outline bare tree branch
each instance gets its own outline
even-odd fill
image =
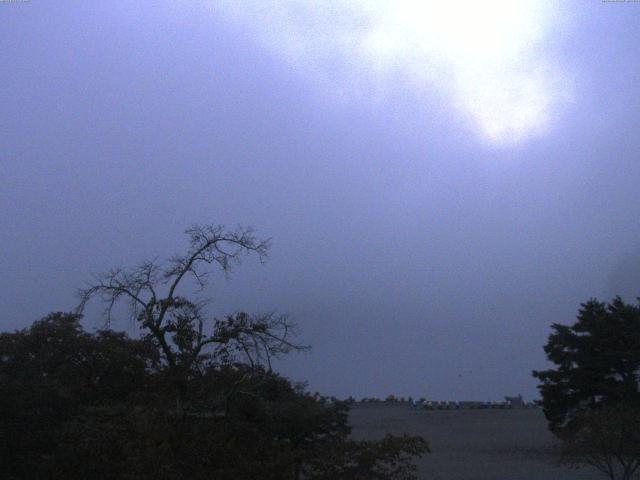
[[[164,263],[154,259],[144,261],[130,269],[113,269],[97,278],[78,292],[80,301],[77,309],[79,314],[94,297],[105,305],[104,316],[107,323],[111,321],[113,309],[124,300],[129,316],[154,339],[169,367],[199,368],[197,364],[206,361],[244,361],[253,367],[264,364],[270,369],[272,358],[296,350],[305,350],[309,347],[295,344],[290,338],[296,327],[286,315],[269,314],[252,316],[242,312],[220,320],[212,319],[212,333],[205,334],[205,302],[189,299],[177,293],[190,287],[198,293],[208,285],[212,265],[216,265],[227,275],[247,254],[256,254],[262,263],[267,256],[270,241],[257,239],[252,229],[239,227],[231,232],[221,226],[195,225],[185,231],[190,240],[186,253],[173,256]]]

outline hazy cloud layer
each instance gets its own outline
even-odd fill
[[[212,12],[234,20],[255,34],[257,41],[271,49],[291,63],[296,72],[316,81],[331,101],[341,96],[362,101],[383,102],[391,96],[390,90],[407,89],[419,99],[435,89],[441,92],[459,116],[458,122],[469,121],[479,137],[492,144],[503,145],[515,144],[543,133],[550,127],[564,103],[571,99],[571,72],[560,66],[555,45],[564,40],[570,21],[567,5],[529,0],[489,0],[481,2],[454,2],[407,0],[343,0],[312,3],[300,0],[269,0],[244,2],[212,2]]]

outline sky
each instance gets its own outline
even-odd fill
[[[385,396],[390,394],[448,400],[496,400],[520,393],[529,399],[538,397],[530,370],[547,368],[543,348],[552,323],[572,323],[580,303],[594,297],[609,299],[617,293],[630,302],[640,295],[640,34],[640,3],[591,0],[451,2],[404,0],[328,0],[94,1],[35,0],[0,3],[0,331],[22,328],[51,311],[70,311],[78,303],[74,293],[94,274],[149,258],[163,258],[186,249],[185,229],[195,223],[249,225],[274,242],[266,265],[248,257],[229,279],[216,275],[207,291],[212,316],[238,311],[289,313],[300,327],[300,342],[312,344],[312,352],[281,359],[281,372],[329,396]],[[103,325],[97,308],[88,310],[84,321],[89,329]],[[135,327],[123,319],[111,326],[135,333]]]

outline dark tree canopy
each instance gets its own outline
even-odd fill
[[[545,349],[548,359],[556,365],[555,369],[532,372],[542,382],[538,387],[542,396],[542,404],[551,429],[562,441],[565,461],[573,465],[591,465],[612,480],[630,480],[640,468],[640,437],[637,432],[640,425],[640,395],[638,391],[638,382],[640,370],[640,305],[625,304],[619,296],[607,304],[593,299],[581,305],[576,322],[570,326],[554,324]]]
[[[90,334],[83,331],[76,314],[52,313],[23,331],[0,334],[0,447],[0,461],[4,478],[47,478],[50,473],[46,460],[53,455],[60,431],[85,408],[94,408],[115,403],[124,403],[137,392],[143,391],[148,387],[149,367],[156,362],[157,353],[146,342],[128,339],[124,334],[106,330]]]
[[[412,459],[428,451],[428,445],[421,437],[389,436],[376,442],[351,440],[347,404],[307,393],[302,385],[295,384],[271,370],[272,357],[304,348],[293,341],[293,326],[287,316],[274,314],[253,315],[242,312],[211,319],[197,293],[206,286],[212,264],[227,272],[248,252],[265,258],[268,244],[255,238],[249,230],[227,231],[221,227],[196,226],[187,231],[190,241],[187,251],[164,262],[146,261],[134,268],[112,270],[80,291],[81,303],[77,314],[53,313],[22,331],[0,334],[0,463],[0,470],[8,480],[37,479],[216,480],[339,480],[390,479],[408,480],[416,477]],[[141,327],[139,340],[108,329],[87,334],[80,323],[82,308],[95,296],[104,302],[107,325],[118,302],[126,300],[130,317]]]
[[[213,478],[223,480],[302,480],[415,479],[415,467],[411,461],[428,450],[428,444],[420,437],[387,437],[378,441],[361,442],[350,439],[347,403],[308,394],[304,388],[261,366],[244,363],[202,363],[196,371],[178,373],[158,360],[160,355],[151,339],[131,340],[121,333],[105,330],[90,334],[81,328],[79,315],[54,313],[19,332],[0,334],[0,467],[6,480],[56,479],[206,480]],[[180,399],[180,409],[175,404],[176,394]]]
[[[640,400],[638,393],[638,376],[640,372],[640,306],[625,304],[620,297],[616,297],[609,304],[593,299],[581,305],[576,322],[570,326],[553,324],[551,334],[544,349],[548,358],[557,367],[543,371],[534,371],[533,375],[541,381],[539,388],[542,398],[542,407],[552,430],[558,432],[569,426],[579,413],[586,408],[592,409],[601,406],[622,403],[634,403]]]

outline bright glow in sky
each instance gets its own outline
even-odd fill
[[[348,89],[349,84],[362,91],[362,79],[354,83],[354,76],[366,77],[366,72],[384,85],[368,85],[375,96],[397,84],[391,79],[399,73],[410,80],[415,95],[429,94],[435,89],[449,97],[457,118],[470,124],[484,141],[499,145],[514,145],[544,132],[551,126],[559,105],[569,97],[568,75],[549,57],[554,34],[560,28],[561,4],[541,0],[477,0],[449,2],[442,0],[330,0],[310,2],[306,0],[259,0],[216,4],[215,10],[238,20],[255,34],[257,39],[291,62],[295,68],[338,90]]]

